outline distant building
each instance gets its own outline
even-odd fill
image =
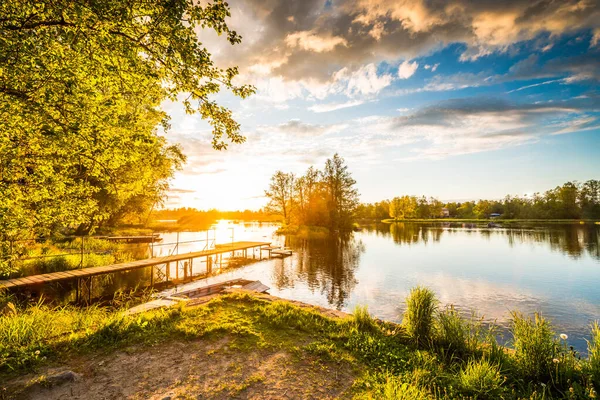
[[[491,213],[490,216],[490,218],[497,218],[501,216],[501,214],[499,213]]]
[[[441,216],[445,218],[450,216],[448,208],[442,208]]]

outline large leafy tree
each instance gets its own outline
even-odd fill
[[[188,113],[198,113],[213,126],[213,148],[225,149],[228,143],[242,143],[244,139],[229,110],[216,103],[212,97],[224,87],[242,98],[254,92],[251,86],[235,86],[232,81],[237,74],[236,67],[222,69],[215,66],[208,51],[198,39],[198,29],[211,29],[225,36],[231,44],[238,44],[242,38],[227,26],[228,6],[224,1],[197,2],[190,0],[149,1],[141,0],[65,0],[43,1],[16,0],[0,3],[0,229],[5,237],[14,238],[26,232],[47,233],[58,227],[76,227],[85,232],[104,222],[113,221],[130,212],[136,212],[161,198],[168,179],[184,160],[179,147],[168,144],[159,134],[159,126],[168,130],[168,116],[158,108],[164,100],[182,101]]]

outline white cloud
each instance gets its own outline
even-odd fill
[[[353,107],[360,105],[365,102],[361,100],[351,100],[343,103],[336,103],[334,102],[330,103],[326,103],[316,104],[308,108],[311,111],[318,113],[328,112],[346,108]]]
[[[286,35],[285,41],[286,45],[291,48],[298,47],[304,50],[316,52],[318,53],[332,51],[337,45],[347,46],[347,42],[344,38],[330,35],[320,36],[311,31],[301,31]]]
[[[593,32],[593,34],[592,38],[590,42],[590,47],[594,47],[598,45],[600,42],[600,28],[596,28]]]
[[[344,91],[348,96],[367,95],[373,95],[379,92],[384,88],[390,85],[392,81],[392,76],[387,74],[378,75],[376,65],[372,63],[364,66],[353,72],[350,72],[348,68],[343,68],[334,74],[334,81],[346,87]]]
[[[407,79],[411,77],[416,71],[418,67],[418,63],[416,61],[411,63],[407,60],[406,59],[399,67],[398,71],[398,75],[400,79]]]

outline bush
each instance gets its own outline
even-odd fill
[[[491,399],[498,398],[504,390],[502,386],[505,379],[501,376],[499,366],[486,360],[477,360],[479,361],[470,360],[458,375],[458,383],[461,391],[466,395],[481,399]]]
[[[462,318],[459,313],[453,306],[449,306],[443,311],[439,313],[436,325],[436,345],[450,358],[457,357],[462,358],[476,353],[481,348],[481,339],[482,327],[481,320],[476,319],[475,315],[469,320]]]
[[[411,289],[410,293],[406,300],[406,310],[404,314],[403,323],[408,333],[419,347],[427,343],[431,343],[434,324],[434,314],[437,308],[437,300],[434,292],[427,288],[419,286],[415,288]]]
[[[517,312],[512,312],[511,332],[513,336],[514,356],[517,365],[525,377],[537,379],[539,381],[549,378],[553,369],[553,360],[557,354],[558,344],[555,338],[555,334],[548,320],[544,319],[540,314],[536,313],[534,319],[528,318]]]

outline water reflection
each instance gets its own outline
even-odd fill
[[[349,296],[358,282],[355,276],[355,270],[359,267],[361,254],[365,251],[365,247],[361,240],[356,240],[353,234],[341,236],[332,236],[321,239],[301,239],[293,237],[286,238],[286,245],[292,248],[297,253],[294,264],[280,263],[276,265],[274,285],[280,290],[288,288],[293,288],[298,280],[302,282],[312,289],[316,289],[326,298],[329,305],[341,310],[346,303]]]
[[[377,224],[365,226],[364,229],[369,232],[374,232],[383,237],[391,237],[395,244],[408,245],[419,243],[440,242],[442,235],[454,235],[458,234],[462,236],[476,235],[487,238],[493,236],[504,237],[510,246],[526,244],[534,244],[538,243],[549,244],[551,250],[567,254],[576,259],[586,255],[600,260],[600,229],[599,225],[583,224],[561,224],[531,227],[522,227],[496,228],[478,227],[473,224],[444,223],[436,224],[401,223]]]

